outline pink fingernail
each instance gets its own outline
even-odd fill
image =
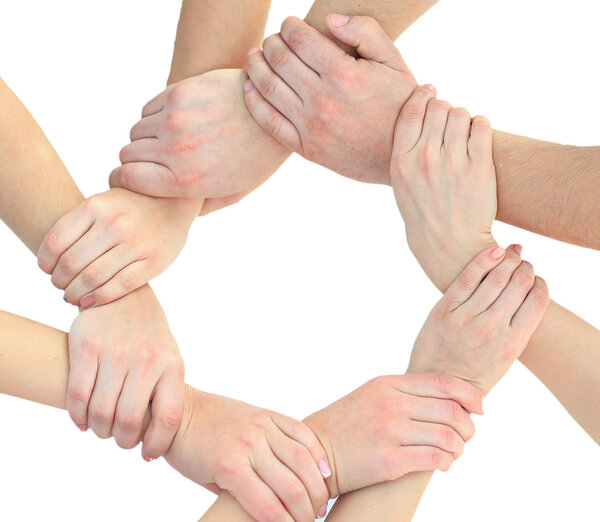
[[[246,80],[243,87],[245,92],[249,92],[249,91],[253,90],[254,86],[252,81],[250,80]]]
[[[494,259],[496,260],[503,256],[505,252],[505,249],[501,247],[497,247],[489,253],[493,260]]]
[[[143,456],[143,459],[147,462],[151,462],[157,458],[147,456]]]
[[[347,24],[350,18],[349,16],[346,16],[338,14],[331,14],[330,16],[330,20],[333,26],[337,27],[341,27]]]
[[[96,304],[96,297],[93,295],[89,295],[84,297],[83,297],[80,302],[80,306],[85,309],[86,309]]]
[[[327,461],[325,459],[321,459],[318,464],[318,466],[324,478],[328,478],[330,477],[332,473]]]
[[[88,430],[88,426],[85,424],[79,424],[78,427],[82,432],[86,432]]]
[[[514,244],[516,245],[513,245],[513,248],[520,256],[522,252],[522,246],[518,244]]]
[[[247,56],[248,57],[256,53],[259,49],[255,47],[253,47],[248,51]]]
[[[429,90],[433,92],[437,92],[437,90],[433,84],[424,84],[423,86]]]
[[[326,504],[320,508],[317,513],[317,518],[323,518],[326,516],[327,512],[327,504]]]

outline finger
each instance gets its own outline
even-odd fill
[[[247,80],[244,85],[244,97],[247,108],[253,118],[262,129],[279,141],[282,145],[295,152],[302,153],[302,148],[300,136],[295,126],[284,116],[267,101],[255,87],[251,80]]]
[[[442,146],[444,136],[449,113],[451,106],[447,101],[432,99],[428,103],[424,121],[421,141],[419,142],[424,146],[432,147],[437,150]]]
[[[384,30],[371,16],[348,16],[337,14],[331,14],[326,17],[326,24],[333,36],[343,43],[356,49],[356,51],[362,58],[375,61],[399,71],[410,72],[396,47]]]
[[[246,71],[251,81],[265,99],[280,112],[289,119],[295,115],[303,103],[298,95],[278,75],[274,73],[265,59],[262,51],[257,49],[250,52],[246,59]]]
[[[396,124],[394,139],[394,154],[410,152],[414,148],[421,137],[425,115],[429,101],[436,96],[436,90],[432,85],[418,86],[413,92],[411,96],[405,103],[402,108]]]
[[[331,64],[348,63],[355,61],[329,38],[325,36],[305,22],[295,17],[288,17],[283,21],[280,33],[282,38],[288,46],[298,57],[304,63],[318,74],[325,73]]]
[[[130,140],[133,141],[145,138],[158,138],[158,130],[163,119],[162,113],[155,113],[140,119],[130,130]]]
[[[280,77],[301,99],[305,99],[310,91],[315,89],[318,84],[319,76],[309,67],[300,60],[290,49],[282,38],[280,34],[274,34],[265,39],[263,43],[263,54],[266,61],[274,73]]]
[[[513,317],[511,321],[511,327],[514,331],[522,333],[526,339],[531,336],[537,328],[547,309],[550,301],[548,289],[546,282],[541,278],[536,276],[533,287],[529,292],[525,300]]]
[[[294,522],[279,499],[273,491],[258,475],[254,469],[248,466],[248,470],[232,472],[220,486],[231,494],[246,512],[254,519],[258,521],[265,520],[275,520],[285,522]]]
[[[101,362],[96,381],[89,405],[88,424],[97,436],[104,439],[111,436],[117,402],[120,395],[125,377],[125,372],[121,372],[115,365]]]
[[[529,292],[533,287],[535,279],[535,274],[533,266],[528,261],[522,261],[510,277],[510,281],[494,303],[489,307],[488,311],[502,318],[502,322],[509,325],[515,313],[523,303]]]
[[[302,422],[292,418],[281,415],[273,415],[272,420],[282,432],[290,438],[302,444],[310,453],[321,472],[323,478],[328,478],[332,475],[326,452],[316,436],[312,430]]]
[[[250,191],[247,191],[218,198],[209,198],[205,200],[201,210],[198,216],[203,216],[226,207],[234,204],[238,202],[250,193]]]
[[[277,496],[291,517],[295,520],[313,520],[315,514],[308,494],[303,484],[295,474],[275,456],[268,445],[255,457],[254,468],[259,477],[268,485]]]
[[[385,376],[377,378],[378,382],[385,384],[401,392],[412,395],[426,398],[447,399],[458,402],[465,410],[474,413],[481,413],[482,394],[478,388],[462,379],[446,375],[429,373],[427,374],[417,374],[395,375]]]
[[[143,426],[144,417],[146,413],[157,379],[144,379],[139,368],[126,376],[118,402],[115,414],[115,418],[112,429],[112,435],[119,446],[125,449],[132,449],[138,444]]]
[[[64,289],[91,263],[103,255],[115,246],[117,242],[116,238],[106,228],[95,225],[67,250],[61,255],[52,274],[51,281],[58,288]],[[73,304],[77,303],[69,301]]]
[[[168,94],[172,87],[173,86],[169,86],[163,91],[157,95],[145,104],[142,110],[142,118],[158,113],[163,110],[167,103]]]
[[[477,116],[473,118],[471,125],[470,136],[468,143],[468,153],[471,158],[476,159],[486,159],[490,157],[492,149],[492,128],[489,120],[483,116]]]
[[[469,299],[459,307],[472,316],[478,315],[488,309],[496,300],[509,283],[513,273],[517,268],[521,262],[521,258],[518,252],[511,246],[506,251],[501,263],[489,272]]]
[[[98,367],[97,357],[92,350],[76,350],[74,346],[69,346],[69,355],[70,367],[68,381],[66,405],[71,418],[81,431],[86,431],[88,428],[88,408],[97,377]]]
[[[109,184],[111,188],[118,187],[124,188],[138,193],[156,197],[186,197],[187,191],[176,183],[176,179],[172,171],[167,167],[161,164],[149,162],[134,162],[127,163],[116,168],[112,171],[109,180]]]
[[[415,421],[426,423],[432,423],[438,425],[444,425],[454,430],[465,441],[470,440],[474,434],[475,430],[474,424],[469,414],[458,402],[453,400],[422,397],[418,397],[410,400],[410,418]]]
[[[145,460],[152,460],[165,454],[169,449],[180,425],[183,413],[184,392],[183,375],[183,366],[166,371],[157,383],[151,405],[152,418],[143,440],[142,455]]]
[[[160,159],[157,148],[159,140],[155,138],[144,138],[132,142],[121,149],[119,156],[119,159],[122,164],[136,162],[156,162]]]
[[[408,425],[403,427],[400,437],[401,442],[403,446],[429,446],[436,447],[444,451],[453,455],[454,460],[458,459],[464,452],[464,440],[451,426],[428,422],[413,421]]]
[[[446,471],[450,468],[454,461],[453,455],[436,447],[428,446],[405,446],[390,455],[384,456],[390,469],[397,470],[397,476],[391,476],[391,480],[402,477],[406,474],[419,471],[433,471],[437,470]]]
[[[81,305],[81,299],[102,286],[115,276],[123,267],[128,265],[136,260],[137,254],[130,248],[121,244],[112,248],[85,267],[68,285],[65,289],[65,299],[70,303],[86,308],[90,306]],[[96,304],[108,304],[104,302]]]
[[[458,155],[467,156],[467,146],[469,138],[471,125],[471,119],[467,110],[463,108],[452,108],[449,113],[448,119],[444,136],[444,149],[448,152]]]
[[[146,260],[139,260],[131,263],[121,270],[106,283],[83,297],[80,302],[81,306],[85,308],[89,308],[95,306],[100,306],[115,301],[139,288],[148,282],[148,272],[146,269],[147,264]]]
[[[94,221],[93,215],[85,211],[83,206],[79,206],[74,211],[70,212],[64,216],[52,227],[43,240],[38,251],[38,264],[41,269],[48,274],[53,272],[61,255],[85,234],[86,234],[93,225]]]
[[[282,432],[277,432],[268,435],[269,444],[275,456],[289,469],[299,478],[308,494],[313,510],[312,514],[313,516],[319,511],[322,506],[326,505],[329,499],[329,493],[321,473],[314,459],[306,447],[298,442],[290,438]]]
[[[505,249],[498,247],[489,247],[476,256],[465,268],[448,289],[441,301],[449,310],[453,311],[469,299],[478,288],[481,282],[491,270],[501,263],[505,256]]]

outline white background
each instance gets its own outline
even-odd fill
[[[267,184],[235,206],[196,221],[182,257],[153,284],[186,360],[188,384],[302,418],[377,375],[404,371],[417,332],[438,295],[411,256],[405,242],[403,226],[389,188],[356,184],[294,156]],[[22,0],[0,6],[0,73],[37,118],[86,196],[106,189],[108,176],[144,103],[163,88],[168,72],[180,2],[137,0],[100,2]],[[489,116],[496,128],[548,140],[584,145],[599,143],[598,6],[591,1],[447,0],[431,10],[397,42],[420,82],[434,82],[443,98]],[[599,480],[600,450],[541,384],[518,363],[484,403],[485,417],[476,420],[478,434],[449,473],[436,475],[414,520],[486,521],[600,521]],[[192,521],[198,518],[215,497],[168,468],[165,462],[144,463],[137,449],[128,453],[72,426],[65,412],[0,396],[0,520],[14,522],[39,520],[84,521]],[[522,242],[525,256],[548,281],[553,298],[596,325],[600,324],[598,264],[600,253],[566,245],[499,224],[494,228],[499,243]],[[0,229],[1,269],[0,308],[67,330],[75,315],[23,245],[2,225]],[[311,2],[274,0],[267,32],[275,32],[286,14],[304,15]]]

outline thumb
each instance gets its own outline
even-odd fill
[[[408,71],[408,68],[394,44],[376,20],[368,16],[349,16],[337,14],[331,14],[326,17],[326,25],[333,36],[343,43],[355,48],[357,52],[362,58],[375,61],[399,71]]]

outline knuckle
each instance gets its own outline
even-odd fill
[[[192,93],[188,86],[186,82],[181,82],[174,85],[170,90],[166,97],[168,106],[175,107],[179,106],[189,98]]]
[[[454,401],[450,401],[448,408],[448,412],[449,418],[452,422],[458,422],[463,419],[463,414],[464,410],[462,408],[458,403]]]
[[[531,297],[536,305],[540,307],[544,307],[548,305],[550,300],[549,293],[547,288],[545,285],[541,286],[537,286],[533,288],[530,292]]]
[[[261,91],[265,97],[270,98],[276,97],[279,85],[279,81],[277,77],[271,75],[270,77],[261,81]]]
[[[494,287],[500,289],[505,288],[508,283],[509,279],[508,274],[503,270],[493,270],[488,276],[490,284]]]
[[[87,403],[90,395],[84,387],[80,385],[71,385],[68,389],[67,398],[70,403]]]
[[[425,113],[425,106],[416,102],[407,102],[402,112],[403,117],[405,121],[409,124],[419,123],[423,120]]]
[[[127,272],[119,276],[119,283],[125,291],[130,292],[137,288],[137,278],[135,273],[131,272]]]
[[[181,110],[170,110],[166,116],[163,124],[165,129],[171,132],[179,130],[182,127],[185,120],[185,111]]]
[[[438,391],[439,393],[444,394],[448,392],[450,385],[448,376],[441,374],[432,374],[431,377],[433,385]]]
[[[157,359],[157,355],[152,347],[148,346],[139,350],[137,353],[137,360],[139,366],[143,372],[147,372],[156,365]]]
[[[133,185],[135,179],[136,173],[136,168],[134,164],[130,163],[124,163],[119,169],[117,178],[119,184],[126,187]],[[122,163],[123,161],[121,158],[120,160]]]
[[[117,417],[117,423],[123,431],[128,432],[132,432],[141,431],[142,425],[142,418],[134,414],[126,414],[120,417]]]
[[[472,121],[472,129],[474,132],[483,133],[491,132],[491,124],[488,118],[484,116],[475,116]]]
[[[158,419],[158,423],[161,428],[169,431],[173,431],[179,428],[182,418],[182,411],[177,408],[169,408],[163,412],[159,413]]]
[[[418,157],[417,164],[417,168],[420,173],[426,176],[430,176],[434,174],[438,171],[439,159],[439,149],[438,151],[432,143],[425,144],[421,153]]]
[[[76,269],[79,263],[79,259],[76,255],[72,254],[64,254],[60,259],[58,265],[58,269],[66,274],[70,276],[75,274]]]
[[[438,448],[431,448],[428,457],[429,462],[432,469],[438,469],[443,471],[447,471],[450,467],[449,456],[448,454]]]
[[[470,290],[477,284],[478,280],[477,275],[474,270],[468,269],[462,272],[458,278],[457,283],[459,290],[465,292]]]
[[[59,253],[58,248],[59,250],[60,234],[58,230],[52,229],[46,237],[44,241],[44,247],[50,254],[55,255]]]
[[[111,411],[104,406],[94,406],[90,412],[90,416],[94,422],[100,425],[104,425],[109,424],[113,420]]]
[[[283,486],[284,492],[284,496],[291,504],[296,504],[302,501],[305,497],[305,490],[301,483],[297,481],[290,481]]]
[[[450,109],[449,116],[451,118],[462,120],[470,120],[470,115],[466,108],[458,107],[460,108],[454,108]]]
[[[81,275],[83,283],[87,286],[92,286],[97,284],[103,280],[104,275],[103,271],[96,267],[92,267],[86,268]]]
[[[284,67],[288,61],[289,54],[282,49],[278,48],[272,49],[267,50],[269,51],[265,50],[268,63],[276,68]]]
[[[279,522],[284,519],[285,512],[281,504],[275,501],[270,500],[265,502],[262,506],[261,511],[261,518],[265,520],[265,522]]]

